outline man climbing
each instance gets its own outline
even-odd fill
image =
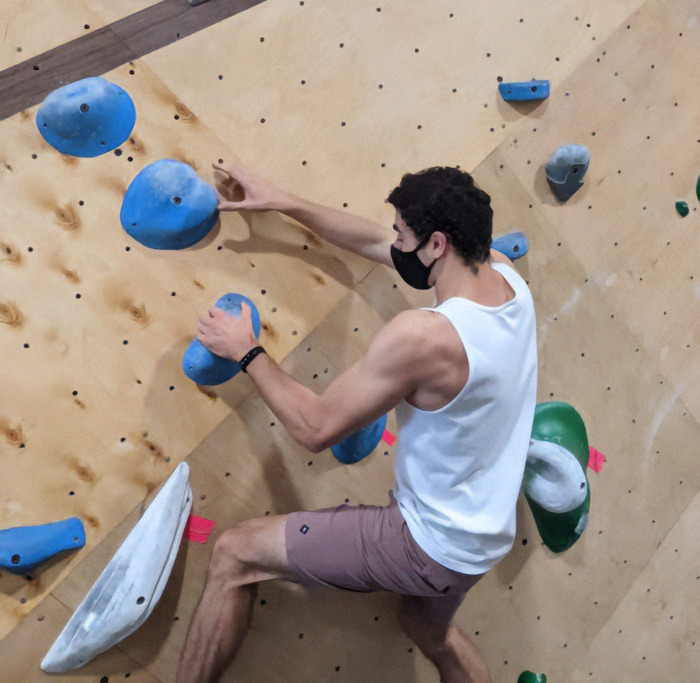
[[[247,305],[238,319],[213,308],[200,321],[198,337],[214,354],[240,361],[266,403],[295,440],[313,452],[321,451],[396,407],[397,421],[396,482],[387,507],[345,505],[335,509],[250,520],[222,534],[213,551],[206,587],[189,629],[177,678],[180,683],[217,680],[235,655],[249,626],[258,582],[278,578],[310,586],[324,585],[360,591],[390,590],[401,595],[400,621],[405,631],[437,668],[444,683],[490,682],[488,668],[472,642],[450,622],[469,589],[511,549],[515,533],[515,507],[522,480],[536,400],[537,359],[533,302],[527,285],[504,256],[491,250],[492,212],[489,196],[475,185],[470,175],[453,168],[435,168],[404,176],[387,200],[396,208],[394,234],[375,222],[311,203],[284,192],[242,168],[216,166],[243,188],[242,202],[220,201],[220,210],[277,211],[296,220],[327,241],[392,268],[413,288],[435,288],[436,307],[401,312],[378,333],[364,357],[335,380],[320,396],[287,375],[256,343]]]

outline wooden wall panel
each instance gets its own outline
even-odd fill
[[[113,2],[105,3],[94,0],[69,0],[57,3],[46,0],[4,0],[0,22],[0,32],[4,38],[0,50],[0,69],[5,69],[53,48],[85,35],[106,25],[157,3],[160,0],[117,0]]]
[[[196,513],[218,522],[208,546],[184,543],[162,601],[143,629],[67,681],[102,676],[171,681],[192,611],[201,592],[213,539],[226,527],[248,517],[343,502],[382,502],[392,482],[392,448],[384,447],[355,467],[341,467],[328,452],[309,455],[286,435],[244,377],[204,394],[183,377],[178,365],[200,313],[224,291],[240,291],[258,302],[265,325],[264,343],[293,375],[319,391],[362,353],[382,324],[406,307],[431,304],[430,293],[412,294],[392,272],[334,250],[279,216],[223,216],[215,237],[200,248],[180,253],[154,253],[128,240],[115,220],[115,207],[137,169],[165,155],[189,162],[209,181],[214,158],[240,159],[304,196],[391,223],[393,212],[383,201],[402,173],[437,163],[467,167],[494,198],[496,234],[522,229],[531,240],[530,253],[516,264],[531,286],[537,307],[541,400],[568,400],[583,414],[591,443],[608,456],[602,473],[589,472],[593,501],[589,528],[573,549],[556,558],[541,546],[531,514],[522,500],[514,551],[475,588],[457,618],[486,655],[496,681],[513,681],[524,668],[543,671],[553,680],[645,680],[671,671],[685,677],[700,667],[692,609],[695,561],[687,531],[697,525],[698,392],[691,379],[698,365],[696,208],[698,12],[690,0],[546,3],[378,3],[271,0],[106,75],[130,91],[140,113],[133,139],[118,156],[68,163],[39,140],[28,111],[0,124],[1,300],[12,324],[1,325],[3,397],[0,401],[0,465],[11,486],[0,493],[0,527],[78,513],[89,526],[87,551],[53,563],[31,580],[0,575],[0,681],[46,680],[36,669],[43,652],[140,513],[139,501],[189,453]],[[393,596],[311,592],[281,583],[262,586],[250,636],[225,681],[438,681],[436,673],[399,631]],[[562,206],[545,183],[543,166],[554,148],[569,141],[587,144],[594,154],[584,188]],[[552,96],[540,104],[511,106],[497,95],[497,80],[551,79]],[[677,217],[672,205],[682,197],[692,206],[688,218]]]

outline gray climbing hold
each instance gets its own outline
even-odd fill
[[[166,159],[154,162],[141,170],[131,183],[124,196],[120,216],[122,226],[131,237],[152,249],[184,249],[203,239],[217,222],[219,213],[217,209],[218,200],[215,189],[200,179],[190,166],[181,162]]]
[[[559,198],[564,201],[570,198],[583,184],[583,178],[588,168],[590,160],[590,152],[585,146],[574,144],[568,144],[559,147],[554,151],[545,167],[547,178]]]
[[[89,77],[56,89],[45,98],[37,113],[36,125],[43,138],[60,153],[80,157],[95,157],[114,149],[128,139],[136,120],[136,111],[130,96],[122,88],[99,77]]]

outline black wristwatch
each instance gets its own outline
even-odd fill
[[[247,367],[258,355],[262,353],[266,353],[265,349],[261,346],[256,346],[249,351],[239,362],[240,368],[243,372],[247,373]]]

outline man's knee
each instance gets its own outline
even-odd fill
[[[209,569],[210,578],[227,583],[231,583],[233,587],[242,585],[266,578],[272,578],[268,573],[277,567],[267,567],[271,564],[278,564],[267,557],[270,553],[266,546],[270,543],[270,519],[250,519],[235,527],[225,530],[215,543]]]

